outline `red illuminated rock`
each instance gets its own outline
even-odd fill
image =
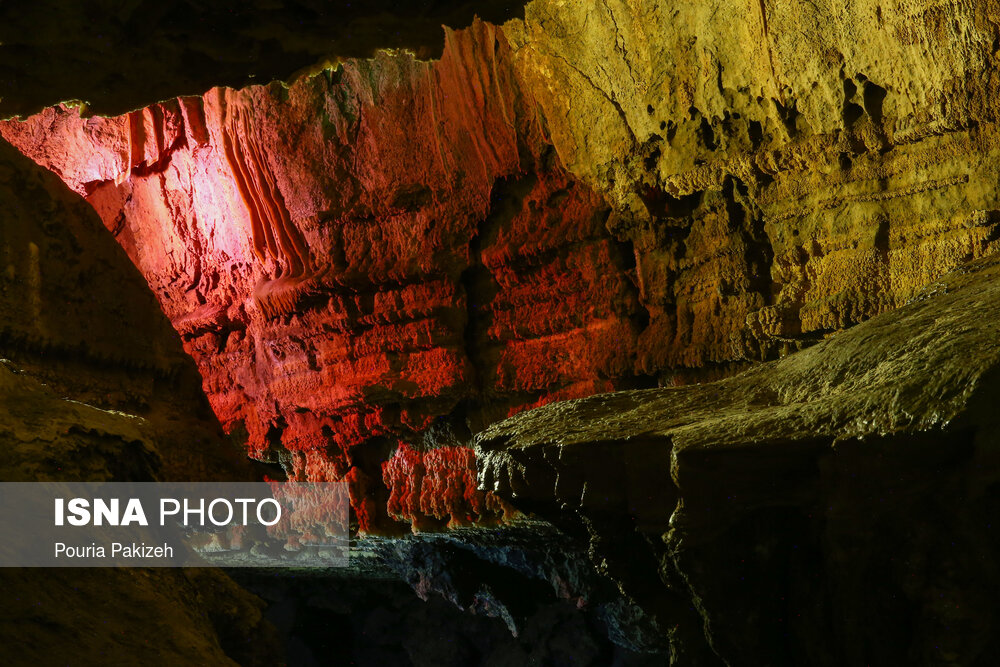
[[[509,509],[476,490],[474,454],[458,440],[440,442],[424,434],[439,419],[468,432],[528,406],[632,385],[640,307],[628,271],[634,263],[629,246],[612,239],[604,224],[610,212],[596,195],[562,170],[533,108],[523,99],[511,68],[508,45],[500,30],[479,22],[467,32],[448,32],[444,57],[433,64],[388,53],[284,85],[212,90],[203,96],[162,103],[116,118],[81,118],[76,109],[56,108],[2,127],[2,135],[86,197],[144,275],[201,371],[211,405],[228,431],[246,434],[248,450],[256,457],[282,460],[297,477],[349,480],[361,529],[388,528],[388,513],[424,527],[501,518]]]
[[[390,514],[407,520],[416,528],[434,528],[446,521],[448,527],[471,525],[493,516],[503,519],[511,518],[516,511],[493,494],[488,494],[478,489],[476,459],[472,448],[456,446],[443,446],[423,453],[403,443],[389,461],[383,464],[383,480],[390,493],[387,508]]]

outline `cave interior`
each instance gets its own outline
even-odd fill
[[[859,1],[836,6],[778,1],[588,0],[357,2],[313,0],[38,0],[0,4],[0,345],[0,482],[301,480],[346,483],[350,494],[351,563],[331,569],[1,569],[0,629],[10,664],[414,665],[419,666],[996,665],[1000,654],[1000,412],[1000,1]]]

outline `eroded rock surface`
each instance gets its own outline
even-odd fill
[[[137,569],[5,570],[0,577],[6,599],[0,610],[0,634],[13,664],[131,664],[140,659],[155,664],[310,664],[336,657],[374,666],[394,662],[458,666],[480,657],[503,665],[528,661],[634,665],[656,664],[662,645],[654,624],[636,607],[623,602],[612,584],[596,574],[583,551],[550,525],[536,521],[498,530],[493,526],[436,535],[360,540],[352,551],[352,566],[302,579],[301,572],[240,571],[239,582],[267,597],[267,605],[218,570]],[[1,245],[7,268],[0,289],[0,311],[5,316],[0,363],[0,440],[4,447],[0,481],[56,481],[243,480],[250,476],[238,449],[224,438],[199,389],[199,377],[141,277],[89,206],[56,178],[5,144],[0,146]],[[395,460],[401,493],[390,499],[399,514],[432,515],[454,490],[446,488],[456,476],[472,510],[492,501],[501,516],[505,508],[476,488],[474,455],[468,447],[445,446],[427,453],[408,451]]]
[[[384,52],[281,83],[177,98],[114,118],[82,117],[76,108],[56,107],[0,128],[1,134],[88,199],[147,280],[199,368],[215,414],[255,457],[282,461],[293,476],[350,480],[359,524],[363,530],[396,530],[395,517],[422,529],[496,521],[512,511],[473,487],[474,460],[463,447],[472,433],[521,409],[596,393],[717,378],[798,349],[907,302],[921,287],[962,263],[997,251],[997,84],[994,73],[1000,14],[995,3],[943,2],[927,8],[859,2],[840,9],[786,3],[533,1],[522,19],[447,32],[441,60],[425,61],[403,52]]]
[[[201,371],[207,396],[227,431],[245,434],[251,455],[283,461],[294,475],[350,480],[360,527],[387,526],[387,511],[422,526],[499,519],[511,511],[476,490],[470,450],[423,453],[430,448],[465,445],[471,432],[514,411],[556,399],[636,386],[633,358],[642,312],[628,274],[632,249],[614,240],[603,223],[611,212],[594,193],[560,168],[533,107],[518,95],[503,32],[482,22],[465,32],[448,34],[445,56],[434,64],[388,53],[299,80],[289,86],[212,90],[201,98],[185,98],[116,118],[82,118],[73,110],[54,108],[21,123],[4,124],[3,134],[86,196],[144,275]]]
[[[602,193],[617,213],[607,226],[634,244],[641,299],[651,318],[643,336],[644,366],[652,371],[765,358],[905,303],[922,285],[964,261],[996,250],[997,37],[1000,14],[996,2],[856,2],[839,6],[782,2],[685,2],[590,0],[569,3],[538,0],[527,5],[525,21],[505,24],[520,80],[542,109],[558,153],[566,168]]]
[[[476,442],[485,488],[553,520],[577,519],[590,529],[594,559],[670,632],[676,660],[684,664],[722,660],[729,664],[889,664],[900,660],[914,664],[985,664],[998,652],[995,595],[1000,585],[993,562],[1000,544],[994,522],[1000,502],[1000,441],[995,403],[1000,391],[1000,259],[988,258],[964,267],[929,285],[906,306],[868,321],[801,352],[722,381],[693,386],[618,393],[551,405],[515,416],[488,429]]]

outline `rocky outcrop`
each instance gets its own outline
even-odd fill
[[[861,3],[834,10],[777,3],[557,2],[534,0],[520,19],[447,32],[441,60],[429,62],[398,51],[321,68],[291,81],[177,98],[112,118],[88,117],[75,107],[55,107],[0,127],[1,134],[88,199],[147,280],[200,370],[214,412],[255,457],[283,462],[293,476],[349,480],[361,529],[395,531],[394,517],[426,528],[494,521],[512,510],[472,488],[469,454],[450,450],[495,420],[548,402],[605,392],[718,378],[798,349],[907,302],[925,284],[964,262],[997,250],[997,80],[991,75],[999,14],[993,3],[950,2],[925,10]]]
[[[581,522],[590,532],[593,559],[669,632],[675,663],[684,664],[984,664],[997,655],[995,595],[1000,585],[993,562],[1000,544],[993,525],[1000,498],[996,397],[1000,391],[1000,347],[995,334],[1000,315],[1000,261],[994,257],[967,265],[925,288],[907,305],[866,322],[799,353],[721,381],[688,387],[616,393],[546,406],[495,424],[476,440],[484,488],[552,520]]]

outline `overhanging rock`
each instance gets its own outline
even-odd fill
[[[624,392],[550,405],[498,423],[477,437],[482,486],[553,521],[580,519],[589,528],[595,561],[670,632],[675,659],[742,664],[887,664],[905,658],[916,663],[971,664],[1000,650],[989,628],[997,622],[995,595],[1000,586],[994,555],[1000,543],[995,523],[1000,504],[997,395],[1000,390],[1000,258],[974,262],[930,285],[908,305],[842,332],[804,351],[722,381],[679,388]]]

